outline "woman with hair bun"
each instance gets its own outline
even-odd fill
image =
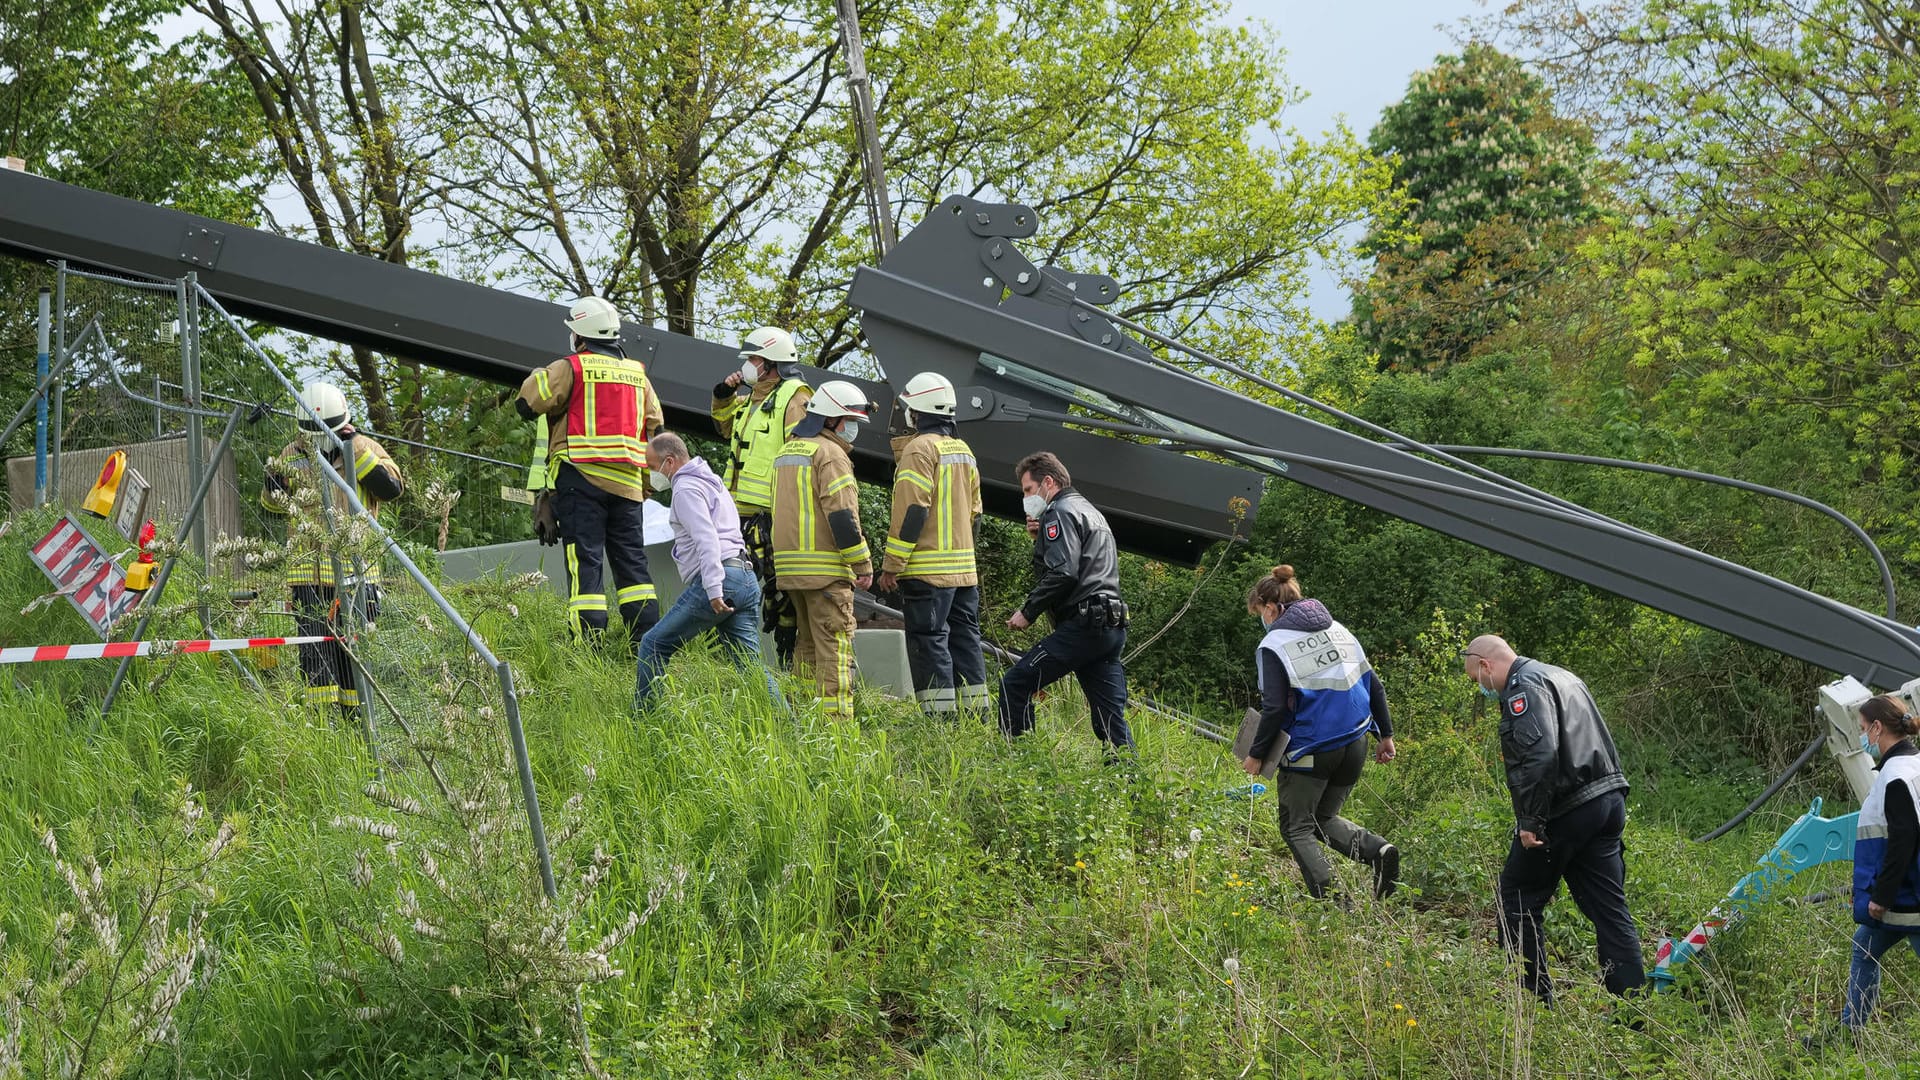
[[[1340,816],[1340,810],[1363,772],[1369,730],[1379,737],[1374,758],[1384,765],[1396,756],[1385,693],[1357,640],[1316,600],[1304,599],[1292,565],[1280,565],[1250,589],[1246,605],[1267,630],[1256,654],[1261,699],[1259,727],[1243,763],[1247,772],[1258,776],[1267,760],[1279,754],[1276,788],[1282,832],[1313,897],[1327,897],[1334,875],[1320,844],[1327,842],[1339,853],[1374,869],[1374,896],[1382,899],[1394,892],[1399,876],[1399,852],[1384,838]]]

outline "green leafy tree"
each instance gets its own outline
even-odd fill
[[[1920,154],[1920,5],[1830,0],[1730,4],[1640,0],[1586,13],[1543,0],[1516,6],[1508,27],[1557,60],[1547,69],[1569,102],[1581,102],[1634,176],[1635,226],[1617,233],[1607,264],[1617,269],[1639,364],[1649,371],[1680,437],[1751,449],[1793,478],[1788,482],[1855,512],[1910,569],[1920,556],[1920,533],[1913,524],[1917,439],[1910,412],[1916,389],[1916,319],[1911,298],[1920,286],[1920,210],[1908,196]],[[1594,85],[1610,88],[1603,98],[1577,96]]]
[[[254,200],[265,178],[256,148],[259,131],[236,71],[221,65],[203,40],[192,36],[165,44],[156,31],[161,20],[182,7],[176,0],[0,0],[0,156],[20,157],[30,171],[68,183],[243,223],[254,220]],[[16,406],[33,387],[35,289],[52,283],[50,271],[27,262],[0,261],[0,357],[0,398]],[[7,453],[29,450],[33,435],[30,424],[10,441]]]
[[[1429,369],[1465,359],[1489,332],[1512,321],[1527,293],[1548,276],[1564,271],[1577,231],[1600,218],[1595,196],[1598,171],[1591,133],[1557,114],[1547,86],[1517,59],[1484,44],[1474,44],[1414,75],[1403,99],[1387,108],[1369,137],[1372,151],[1393,161],[1394,180],[1408,195],[1403,211],[1380,219],[1365,246],[1376,258],[1375,270],[1353,305],[1357,321],[1386,364]]]
[[[856,151],[843,97],[832,5],[551,5],[539,0],[494,0],[477,8],[439,7],[415,39],[435,94],[459,114],[463,135],[447,186],[457,234],[482,273],[545,290],[599,291],[672,331],[723,337],[770,320],[795,327],[820,363],[833,363],[860,345],[843,287],[868,254]],[[1303,322],[1306,269],[1313,254],[1338,254],[1340,230],[1391,201],[1386,172],[1344,131],[1320,142],[1281,133],[1281,108],[1297,95],[1282,77],[1271,37],[1221,25],[1224,6],[1212,0],[1134,0],[1114,5],[967,5],[948,0],[885,0],[862,9],[891,184],[907,226],[953,192],[1033,205],[1045,231],[1025,246],[1043,260],[1116,275],[1126,291],[1123,313],[1202,333],[1226,334]]]
[[[269,227],[329,248],[405,266],[435,269],[432,247],[415,236],[419,223],[441,203],[438,188],[429,179],[430,161],[446,147],[446,133],[437,114],[410,95],[404,57],[395,54],[395,43],[406,38],[415,12],[406,5],[376,5],[357,0],[323,0],[309,5],[268,8],[225,0],[189,0],[190,9],[211,22],[221,51],[245,78],[257,123],[262,126],[275,180],[292,194],[293,211],[274,201]],[[307,362],[336,372],[357,385],[366,404],[365,416],[379,431],[422,440],[430,423],[429,374],[415,359],[383,356],[362,346],[314,351]]]

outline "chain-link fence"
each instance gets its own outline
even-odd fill
[[[142,601],[108,630],[111,640],[155,641],[162,656],[187,641],[294,637],[305,643],[224,652],[235,692],[260,695],[263,715],[301,715],[365,739],[375,782],[368,793],[373,814],[410,813],[448,833],[446,844],[493,833],[502,815],[524,813],[534,841],[528,861],[551,897],[553,884],[511,672],[476,629],[515,618],[513,582],[494,579],[463,592],[464,615],[417,566],[422,557],[451,543],[499,538],[509,527],[525,531],[526,511],[499,498],[525,480],[520,465],[403,440],[380,440],[384,453],[359,440],[304,439],[296,425],[298,370],[273,348],[278,331],[253,332],[189,277],[168,283],[107,277],[58,267],[53,379],[48,384],[48,497],[55,511],[65,510],[125,572],[139,557],[113,523],[87,515],[88,495],[109,456],[124,450],[123,493],[143,479],[150,487],[144,515],[158,530],[149,550],[159,567]],[[63,604],[48,604],[6,636],[37,644],[84,640],[85,628]],[[157,691],[173,667],[123,658],[99,712],[109,718],[116,700]],[[8,480],[16,519],[59,527],[53,513],[32,514],[35,460],[9,461]],[[33,399],[0,410],[32,425]],[[389,469],[404,479],[398,499],[379,481]],[[373,817],[345,815],[347,827],[372,827]]]

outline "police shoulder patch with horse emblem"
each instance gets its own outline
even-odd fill
[[[1524,693],[1511,699],[1508,704],[1512,715],[1517,716],[1523,715],[1527,712],[1528,706],[1527,698]]]
[[[1058,522],[1049,522],[1045,529],[1045,533],[1047,540],[1052,541],[1058,540],[1060,535],[1060,528]]]

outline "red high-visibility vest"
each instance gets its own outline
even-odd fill
[[[645,469],[647,398],[652,392],[643,364],[627,358],[593,353],[578,353],[569,357],[575,383],[568,407],[565,450],[567,459],[576,462],[623,463]]]

